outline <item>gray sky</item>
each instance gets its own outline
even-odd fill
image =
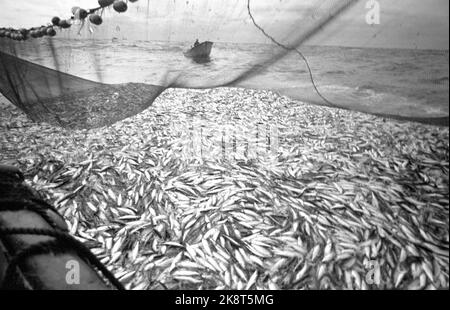
[[[246,0],[149,0],[150,4],[147,11],[147,0],[140,0],[136,3],[131,4],[128,12],[119,15],[110,11],[105,13],[105,23],[96,30],[94,36],[98,38],[116,36],[125,36],[129,39],[191,41],[198,37],[203,40],[264,43],[268,41],[250,22],[246,9]],[[307,43],[314,44],[325,44],[369,47],[447,49],[449,45],[449,0],[379,0],[381,10],[380,25],[367,25],[365,21],[366,10],[365,5],[368,0],[360,0],[357,4],[347,11]],[[344,0],[251,0],[254,18],[272,35],[284,42],[289,42],[291,38],[301,35],[306,29],[310,29],[322,17],[329,13],[337,2]],[[28,0],[24,1],[10,0],[2,0],[2,8],[0,15],[0,26],[27,27],[45,24],[55,15],[67,18],[73,6],[91,8],[96,6],[97,0]],[[72,35],[76,35],[77,30],[71,29]]]

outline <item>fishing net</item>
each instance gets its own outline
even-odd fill
[[[449,288],[448,127],[434,125],[448,125],[449,70],[447,0],[121,0],[0,1],[0,93],[0,140],[0,164],[0,175],[0,238],[0,286],[8,287],[14,271],[28,270],[27,260],[54,258],[61,263],[69,246],[113,284],[112,274],[126,289],[364,289]],[[60,232],[46,218],[56,210],[67,222]],[[37,240],[37,245],[19,243],[20,247],[8,247],[11,239]],[[111,274],[92,258],[83,248],[87,246]],[[36,227],[26,215],[41,218],[42,227]],[[38,270],[29,268],[32,279],[45,277]],[[70,234],[83,244],[67,243]],[[30,187],[41,195],[34,197],[26,193]],[[47,271],[63,276],[53,264]]]
[[[217,1],[209,0],[121,1],[93,0],[53,1],[33,0],[24,2],[4,0],[0,17],[0,92],[10,101],[26,113],[32,120],[54,124],[69,128],[93,128],[108,125],[144,111],[166,88],[210,88],[222,86],[272,90],[307,103],[324,105],[374,114],[438,124],[448,124],[448,2],[436,0],[422,2],[413,0],[395,1],[317,0],[269,0],[257,1],[243,0]],[[197,38],[200,46],[192,47]]]

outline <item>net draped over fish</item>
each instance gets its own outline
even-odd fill
[[[423,17],[410,15],[411,1],[307,0],[266,0],[262,1],[236,0],[224,1],[204,0],[76,1],[28,1],[24,9],[21,2],[6,0],[1,2],[0,27],[0,92],[34,121],[43,121],[69,128],[92,128],[109,125],[143,111],[167,88],[191,88],[238,87],[271,90],[308,103],[325,105],[397,118],[411,119],[428,123],[448,124],[448,45],[438,48],[427,43],[427,33],[419,33],[413,26]],[[196,39],[213,43],[211,54],[200,59],[186,55]],[[431,5],[422,12],[424,21],[433,9]],[[395,13],[378,16],[384,10]]]

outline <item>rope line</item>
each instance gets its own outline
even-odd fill
[[[33,27],[28,29],[24,28],[19,29],[11,28],[0,28],[0,38],[5,38],[17,41],[23,41],[32,38],[37,39],[46,36],[53,37],[57,35],[55,28],[63,29],[67,29],[71,27],[74,20],[80,20],[82,24],[78,32],[79,35],[87,19],[91,25],[92,24],[98,26],[103,23],[101,16],[97,14],[98,10],[102,13],[106,7],[113,7],[113,9],[119,13],[127,12],[128,8],[128,0],[126,2],[122,0],[117,0],[113,1],[108,1],[101,3],[99,2],[99,6],[89,9],[84,9],[77,6],[77,10],[72,12],[72,16],[68,19],[62,19],[56,16],[51,19],[51,24],[45,26]],[[130,0],[131,4],[139,0]]]
[[[315,91],[320,98],[328,105],[332,107],[341,107],[338,105],[333,103],[324,96],[319,90],[315,82],[311,67],[310,66],[308,61],[302,52],[295,47],[290,47],[283,44],[279,42],[272,36],[265,31],[256,21],[251,11],[251,7],[250,6],[251,0],[247,0],[247,10],[252,22],[257,29],[261,31],[261,33],[278,46],[288,51],[293,51],[297,53],[302,59],[306,65],[307,69],[309,73],[310,80]],[[335,16],[340,12],[344,10],[357,0],[351,0],[345,6],[341,7],[336,14],[330,16],[327,21],[331,20]]]
[[[308,61],[307,60],[303,53],[298,50],[297,48],[293,47],[289,47],[279,42],[272,36],[265,31],[256,21],[251,11],[251,7],[250,6],[251,0],[247,0],[247,7],[248,13],[255,27],[262,32],[263,35],[265,36],[275,44],[280,47],[285,49],[289,51],[295,51],[302,59],[306,65],[309,73],[310,80],[315,91],[324,101],[326,103],[330,106],[332,106],[336,107],[338,105],[336,105],[330,101],[324,96],[321,93],[318,89],[314,79],[312,71]]]
[[[96,256],[92,254],[88,248],[83,244],[75,239],[66,232],[62,231],[55,227],[56,230],[33,228],[0,228],[0,235],[18,235],[22,234],[37,235],[52,237],[56,239],[51,241],[43,242],[38,243],[21,250],[13,256],[7,269],[5,279],[0,286],[3,288],[5,283],[13,276],[15,268],[25,259],[31,256],[40,254],[61,253],[65,251],[74,249],[81,257],[86,259],[88,263],[96,267],[109,282],[119,290],[126,290],[123,286],[107,268],[100,262]]]
[[[85,259],[89,264],[97,269],[109,283],[119,290],[126,290],[123,286],[115,277],[85,245],[77,240],[67,232],[66,227],[62,228],[57,225],[53,219],[47,212],[50,210],[56,214],[64,221],[63,217],[59,214],[55,208],[41,199],[32,198],[27,200],[0,199],[0,211],[10,211],[27,210],[34,211],[44,219],[53,229],[29,228],[12,228],[0,227],[0,236],[11,235],[20,235],[22,234],[48,236],[56,239],[50,241],[42,242],[32,245],[20,250],[12,256],[8,265],[3,282],[0,284],[0,288],[5,288],[6,284],[10,282],[14,275],[14,272],[21,262],[31,256],[40,254],[61,253],[68,250],[74,250],[80,257]]]
[[[48,214],[47,211],[50,210],[56,213],[60,217],[63,222],[64,220],[63,218],[54,207],[39,199],[25,200],[0,199],[0,211],[9,211],[28,210],[36,212],[39,215],[46,221],[54,228],[61,229]]]

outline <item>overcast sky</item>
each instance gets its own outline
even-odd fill
[[[107,37],[116,36],[130,39],[191,41],[198,37],[202,40],[267,43],[268,41],[251,23],[246,10],[247,0],[141,0],[131,5],[128,12],[120,15],[114,12],[106,12],[104,24],[95,33],[95,37]],[[357,4],[342,14],[307,43],[314,44],[324,44],[392,48],[396,47],[407,48],[449,49],[449,0],[379,0],[381,10],[380,25],[367,25],[365,17],[367,10],[365,6],[368,0],[360,0]],[[314,27],[318,20],[330,13],[335,6],[345,0],[251,0],[254,18],[272,35],[283,42],[288,42],[293,38]],[[97,0],[1,0],[2,6],[0,13],[0,27],[28,27],[46,24],[54,16],[69,17],[72,6],[81,6],[85,8],[96,7]],[[76,31],[72,29],[73,36]]]

